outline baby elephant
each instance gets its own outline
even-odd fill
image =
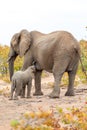
[[[34,78],[35,66],[31,66],[29,67],[24,71],[18,71],[15,73],[14,74],[12,77],[11,90],[11,95],[10,100],[15,99],[13,100],[17,100],[19,95],[22,93],[23,97],[25,94],[25,90],[24,92],[26,84],[27,86],[27,98],[31,97],[30,96],[30,94],[32,83],[32,78]],[[15,94],[13,99],[13,94],[15,90]]]

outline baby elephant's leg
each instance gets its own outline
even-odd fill
[[[25,98],[25,93],[26,85],[23,85],[22,87],[21,94],[21,98]]]
[[[9,100],[13,100],[13,95],[15,88],[15,87],[12,82],[11,87],[11,94]]]
[[[18,100],[18,97],[19,93],[17,89],[15,91],[14,100]]]
[[[27,89],[27,98],[28,98],[32,97],[30,95],[32,84],[32,80],[28,82]]]
[[[22,81],[21,84],[19,80],[17,81],[16,82],[16,87],[15,91],[14,100],[17,100],[19,95],[20,95],[20,93],[22,89]]]

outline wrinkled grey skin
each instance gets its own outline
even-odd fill
[[[21,32],[17,33],[12,37],[11,42],[9,56],[8,62],[9,60],[9,66],[10,78],[12,77],[14,70],[14,64],[15,58],[16,58],[18,54],[20,57],[24,56],[24,60],[22,69],[25,70],[28,66],[32,66],[31,65],[34,60],[40,67],[40,69],[37,69],[36,73],[35,74],[35,91],[34,95],[41,95],[43,94],[41,90],[41,76],[42,70],[45,70],[49,72],[53,73],[54,77],[54,87],[52,92],[49,96],[49,97],[54,98],[58,98],[60,94],[60,82],[64,72],[67,72],[69,77],[69,82],[67,91],[65,95],[68,96],[73,96],[74,94],[74,82],[77,69],[79,61],[80,51],[80,46],[78,42],[69,32],[63,31],[57,31],[47,34],[43,34],[37,31],[33,31],[29,32],[26,30],[22,30]]]
[[[30,94],[32,83],[32,78],[34,78],[35,67],[33,66],[28,67],[25,71],[19,71],[15,72],[13,76],[12,76],[11,91],[11,95],[10,100],[14,99],[17,100],[19,95],[20,95],[21,92],[23,92],[23,96],[22,94],[23,98],[25,94],[25,87],[27,84],[27,98],[31,97],[30,96]],[[15,94],[13,98],[13,96],[15,90]],[[24,92],[23,90],[24,88]]]

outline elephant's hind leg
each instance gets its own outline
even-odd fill
[[[60,85],[61,79],[63,75],[64,71],[65,73],[65,68],[67,67],[63,66],[62,68],[62,64],[64,63],[60,63],[63,61],[55,63],[54,67],[53,68],[54,82],[54,87],[52,92],[49,96],[49,97],[54,98],[59,98],[60,94]]]
[[[65,60],[66,57],[62,57],[61,55],[61,60],[60,58],[57,62],[56,60],[55,63],[53,67],[54,83],[54,87],[52,92],[49,97],[54,98],[59,98],[60,94],[60,85],[61,79],[63,75],[66,70],[67,66],[68,66],[69,58],[68,58]]]
[[[65,92],[65,96],[74,96],[75,95],[74,92],[74,83],[77,70],[78,66],[78,62],[74,67],[72,71],[68,71],[69,81],[68,89],[66,93]]]
[[[49,96],[51,98],[59,98],[60,94],[60,82],[63,74],[56,74],[58,75],[54,75],[54,79],[55,83],[54,81],[54,86],[53,90]]]
[[[74,96],[74,86],[75,74],[71,73],[73,72],[68,72],[69,78],[69,83],[67,93],[66,91],[65,96]]]

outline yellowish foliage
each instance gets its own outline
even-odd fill
[[[87,105],[85,104],[84,103],[84,107],[79,108],[75,108],[74,105],[72,108],[68,108],[66,112],[64,112],[64,110],[62,108],[58,107],[57,108],[58,113],[56,113],[56,116],[53,110],[51,110],[45,111],[40,109],[38,112],[28,112],[24,113],[23,118],[22,116],[21,121],[15,121],[15,120],[13,121],[11,127],[12,125],[13,130],[87,130]]]
[[[0,78],[3,78],[1,79],[7,82],[10,82],[9,76],[8,65],[8,61],[7,63],[9,51],[9,48],[10,50],[9,46],[4,45],[6,46],[4,46],[0,45]],[[14,65],[15,71],[19,70],[21,67],[23,63],[21,62],[23,62],[23,58],[21,58],[17,57]]]

